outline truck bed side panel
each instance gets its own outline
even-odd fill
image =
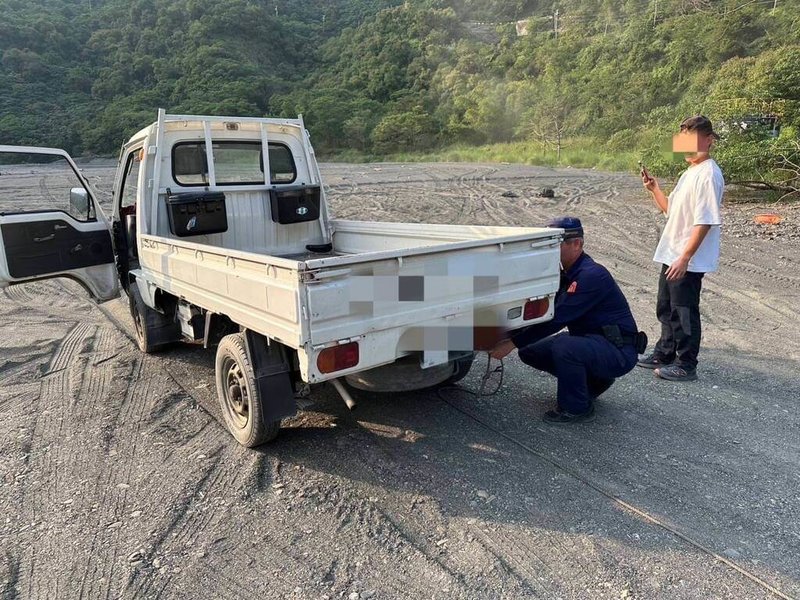
[[[189,246],[167,239],[145,236],[140,246],[141,269],[147,281],[172,294],[214,312],[225,314],[238,323],[294,347],[303,343],[303,321],[300,314],[299,279],[296,269],[267,263],[232,255],[209,246]]]

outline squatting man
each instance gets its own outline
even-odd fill
[[[543,415],[546,422],[564,424],[588,421],[594,419],[594,401],[613,384],[614,380],[630,372],[637,363],[638,353],[644,351],[647,342],[644,334],[640,333],[625,297],[608,270],[584,252],[584,232],[579,218],[563,217],[550,222],[549,226],[565,229],[561,249],[561,284],[555,299],[553,320],[511,332],[510,337],[496,345],[490,355],[499,360],[517,348],[521,360],[528,365],[556,376],[558,381],[557,407]],[[569,331],[559,333],[564,327]]]

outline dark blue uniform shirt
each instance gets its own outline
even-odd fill
[[[627,301],[619,287],[607,269],[593,260],[589,255],[583,253],[569,269],[562,274],[561,286],[555,300],[554,317],[552,321],[533,325],[512,333],[511,338],[515,345],[520,348],[549,336],[567,327],[571,335],[602,334],[602,326],[618,325],[623,335],[634,335],[638,329]]]

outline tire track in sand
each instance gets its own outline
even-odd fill
[[[61,455],[65,421],[75,400],[70,383],[71,370],[77,364],[86,339],[91,335],[93,326],[79,323],[74,326],[61,341],[42,376],[39,396],[33,409],[37,416],[32,432],[29,462],[29,467],[39,480],[26,487],[22,497],[21,513],[27,521],[52,527],[59,518],[56,508],[62,506],[65,498]],[[50,598],[54,590],[58,590],[61,583],[58,570],[49,561],[57,556],[62,540],[55,534],[39,539],[39,560],[36,559],[36,549],[32,546],[28,546],[29,560],[23,561],[31,567],[19,582],[26,588],[28,598]]]

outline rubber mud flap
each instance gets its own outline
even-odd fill
[[[291,368],[286,348],[281,344],[277,342],[268,343],[265,337],[250,330],[246,330],[247,348],[262,401],[262,418],[266,424],[293,416],[297,413],[297,406],[294,397],[294,391],[292,383]]]

